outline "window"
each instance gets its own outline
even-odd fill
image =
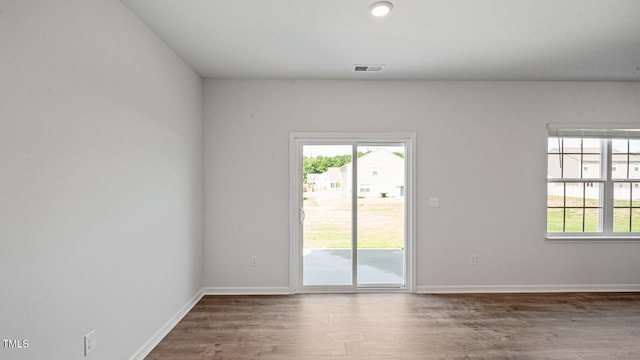
[[[550,137],[548,143],[547,227],[547,231],[563,233],[572,232],[598,232],[600,228],[599,220],[601,216],[603,205],[601,201],[604,181],[602,169],[602,141],[598,139],[568,138]],[[583,166],[587,162],[592,166]]]
[[[640,176],[635,171],[631,171],[632,164],[640,159],[640,139],[612,139],[612,162],[620,164],[620,168],[626,170],[612,173],[612,180],[614,184],[613,227],[614,232],[640,232],[640,192],[635,189],[640,181]]]
[[[552,239],[578,237],[596,238],[619,237],[640,239],[640,174],[634,170],[640,160],[640,137],[638,131],[624,130],[616,131],[554,130],[550,129],[548,140],[547,187],[547,237]]]

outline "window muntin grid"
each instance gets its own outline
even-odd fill
[[[550,137],[548,141],[548,160],[547,215],[547,233],[575,233],[602,232],[603,196],[605,178],[602,169],[603,142],[599,139],[584,138]]]
[[[640,139],[627,139],[619,138],[609,139],[549,136],[548,140],[547,209],[547,232],[551,234],[581,234],[596,233],[608,235],[640,233]]]
[[[612,164],[615,168],[612,174],[612,179],[618,180],[619,179],[640,179],[640,139],[612,139]]]
[[[618,233],[640,232],[640,190],[638,186],[640,177],[640,171],[636,170],[640,167],[640,139],[612,139],[612,168],[611,177],[613,181],[613,232]]]
[[[602,142],[600,139],[582,138],[572,138],[550,137],[548,140],[548,179],[583,179],[602,180],[603,176],[601,167],[602,163]]]
[[[602,206],[601,197],[603,185],[601,183],[583,182],[549,182],[548,186],[547,209],[547,232],[597,232],[601,231],[600,219],[602,212]]]

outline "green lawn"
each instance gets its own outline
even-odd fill
[[[303,228],[305,248],[351,248],[351,213],[350,198],[341,197],[335,194],[319,193],[305,193],[304,209],[306,214]],[[404,248],[404,202],[402,198],[384,198],[375,197],[358,199],[358,248]]]
[[[305,201],[306,218],[304,227],[304,247],[309,248],[351,248],[351,213],[349,199],[319,196],[321,194],[310,194]],[[401,199],[385,198],[366,198],[359,200],[358,206],[359,218],[358,240],[360,248],[404,248],[404,234],[403,230],[404,222],[403,203]],[[583,209],[566,209],[566,216],[563,209],[547,209],[547,232],[563,232],[563,218],[566,222],[565,232],[582,232],[584,227],[584,232],[598,232],[598,226],[600,209],[585,209],[583,220]],[[630,201],[615,201],[615,207],[628,207],[615,210],[614,231],[619,232],[629,232],[630,215],[632,217],[632,232],[640,232],[640,208],[629,209]],[[548,202],[549,206],[562,206],[562,201],[561,197],[550,196]],[[567,198],[567,206],[582,206],[582,198]],[[594,199],[586,199],[586,206],[598,206],[598,201]]]
[[[563,209],[547,209],[547,232],[563,232],[563,216],[566,222],[565,225],[565,232],[598,232],[599,215],[600,209],[586,209],[583,217],[583,209],[566,209],[566,215],[563,215]],[[640,208],[635,208],[630,212],[630,200],[615,200],[614,207],[627,207],[614,209],[614,232],[629,232],[630,217],[632,220],[631,232],[640,232]],[[549,196],[548,201],[549,206],[561,206],[561,197],[555,196]],[[582,206],[582,199],[578,198],[567,198],[567,206]],[[586,206],[598,206],[598,201],[594,199],[588,199],[584,202]],[[584,231],[583,228],[583,221],[584,219]]]
[[[305,236],[305,247],[312,248],[351,248],[350,232],[335,232],[328,229],[320,229],[316,232]],[[358,248],[404,248],[402,234],[393,234],[361,231],[358,237]]]

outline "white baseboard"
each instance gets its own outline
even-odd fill
[[[205,287],[203,289],[204,295],[290,295],[291,293],[289,287]]]
[[[200,300],[204,294],[203,289],[200,289],[189,301],[186,305],[185,305],[174,315],[150,338],[129,360],[141,360],[145,358],[160,342],[178,323]]]
[[[416,293],[423,294],[454,293],[531,293],[554,292],[640,292],[640,284],[594,284],[592,285],[473,285],[451,286],[417,286]]]

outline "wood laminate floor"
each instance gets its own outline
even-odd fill
[[[411,360],[450,359],[530,359],[577,360],[640,359],[640,293],[506,294],[414,295],[414,294],[325,294],[278,296],[205,296],[145,359],[267,359],[328,360],[401,359]]]

